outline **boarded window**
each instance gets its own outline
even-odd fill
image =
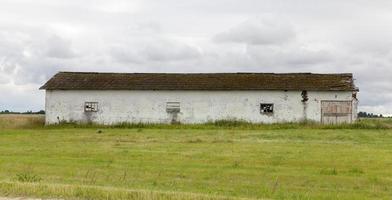
[[[263,114],[269,114],[273,113],[274,107],[274,105],[272,104],[266,104],[262,103],[261,105],[260,103],[260,113]]]
[[[169,113],[179,113],[180,111],[180,102],[167,102],[166,107],[166,112]]]
[[[98,110],[98,102],[85,102],[84,111],[87,112],[97,112]]]

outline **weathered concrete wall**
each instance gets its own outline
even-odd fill
[[[73,91],[56,90],[56,91],[46,91],[46,121],[48,125],[62,121],[91,122],[106,124],[110,124],[122,122],[127,122],[136,123],[140,122],[159,123],[170,123],[172,115],[166,112],[166,102],[180,102],[181,111],[176,118],[182,123],[201,123],[224,119],[231,119],[244,120],[257,123],[290,122],[301,121],[305,119],[317,121],[321,121],[321,100],[352,100],[352,92],[322,92],[308,91],[307,95],[308,99],[306,102],[302,102],[303,98],[300,91],[90,91]],[[260,114],[260,103],[274,103],[274,113],[271,115]],[[98,112],[92,112],[88,113],[84,112],[84,102],[98,102]]]

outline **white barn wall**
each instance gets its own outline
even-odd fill
[[[201,123],[224,119],[231,119],[244,120],[255,123],[292,122],[296,122],[304,120],[306,115],[307,120],[321,121],[321,100],[339,100],[352,101],[352,92],[348,91],[328,91],[324,92],[318,91],[308,91],[308,100],[306,104],[306,108],[304,113],[304,105],[302,102],[301,91],[187,91],[168,91],[116,90],[46,90],[46,124],[53,124],[62,121],[91,122],[105,124],[113,124],[121,122],[125,122],[136,123],[140,122],[149,123],[168,123],[172,120],[170,116],[166,111],[166,102],[180,102],[181,106],[181,111],[179,115],[179,121],[182,123]],[[274,103],[274,112],[272,116],[260,114],[260,103]],[[84,102],[98,102],[99,112],[84,113]]]

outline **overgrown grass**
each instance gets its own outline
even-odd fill
[[[121,123],[110,125],[103,125],[91,123],[89,124],[81,124],[74,122],[65,122],[58,124],[46,126],[44,124],[44,115],[0,115],[0,128],[5,129],[13,129],[20,128],[24,129],[37,128],[81,128],[110,128],[141,129],[145,128],[156,129],[218,129],[222,128],[231,129],[264,129],[268,130],[279,129],[349,129],[392,129],[392,118],[376,119],[360,119],[354,123],[350,124],[326,125],[311,121],[287,123],[271,123],[273,124],[252,123],[241,120],[222,120],[214,121],[202,124],[165,124],[143,123]]]
[[[47,127],[42,125],[4,125],[4,118],[0,130],[0,196],[24,196],[75,199],[227,199],[231,198],[272,199],[389,199],[392,195],[392,175],[391,171],[392,149],[392,130],[389,127],[391,120],[362,120],[355,125],[326,126],[314,123],[265,125],[228,121],[198,125],[124,124],[113,126],[65,124]]]
[[[45,122],[44,119],[44,115],[39,115],[9,114],[0,114],[0,129],[15,129],[38,128],[43,127]]]
[[[220,120],[212,122],[201,124],[170,124],[136,123],[122,123],[110,125],[88,124],[69,123],[65,123],[47,126],[47,128],[124,128],[128,129],[129,128],[133,129],[138,128],[163,129],[219,129],[223,128],[228,129],[247,129],[252,130],[259,129],[263,130],[286,129],[392,129],[392,119],[361,119],[351,124],[344,124],[326,125],[315,122],[310,121],[302,122],[282,123],[262,124],[252,123],[244,121],[234,120]]]
[[[153,200],[248,200],[245,198],[235,198],[213,195],[206,195],[190,193],[180,192],[149,191],[147,190],[135,190],[110,187],[103,187],[80,185],[45,184],[37,183],[0,182],[0,195],[7,196],[23,196],[45,198],[83,199],[106,200]]]

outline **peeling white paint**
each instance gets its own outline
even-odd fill
[[[348,91],[322,91],[308,91],[309,100],[305,103],[302,102],[301,91],[141,91],[131,90],[127,91],[89,90],[56,90],[52,91],[48,90],[46,93],[46,123],[49,124],[59,123],[60,121],[89,122],[104,124],[113,124],[122,122],[137,123],[141,122],[146,123],[171,123],[171,114],[166,112],[166,102],[180,102],[181,110],[177,117],[181,123],[204,123],[210,121],[225,119],[245,120],[253,123],[298,122],[306,119],[319,122],[321,121],[321,101],[326,100],[335,100],[354,101],[353,106],[353,112],[356,111],[356,102],[352,96],[352,92]],[[271,115],[260,114],[260,103],[274,103],[274,113]],[[98,102],[98,112],[92,112],[88,113],[84,112],[84,102]],[[352,115],[355,121],[356,114]]]

